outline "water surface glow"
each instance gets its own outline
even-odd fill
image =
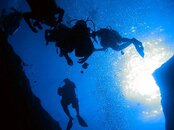
[[[123,94],[126,99],[132,102],[134,102],[140,105],[144,106],[144,110],[141,111],[142,116],[147,119],[148,118],[157,117],[161,115],[162,113],[162,109],[160,101],[161,100],[160,93],[159,89],[154,80],[152,74],[157,68],[172,56],[172,52],[169,51],[163,44],[163,40],[161,39],[156,39],[158,40],[153,40],[149,41],[145,40],[145,42],[143,42],[145,50],[145,57],[141,58],[136,51],[133,45],[129,47],[125,50],[125,54],[122,62],[123,62],[122,68],[123,68],[120,72],[120,76],[121,78],[120,83],[122,87]],[[150,39],[149,37],[148,40]]]

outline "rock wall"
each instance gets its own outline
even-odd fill
[[[161,95],[161,102],[163,110],[164,115],[166,120],[166,130],[174,130],[174,56],[173,56],[165,63],[153,73],[154,78],[156,81],[156,82],[160,89]]]
[[[3,129],[10,130],[10,129],[17,130],[61,130],[61,129],[58,122],[53,119],[42,107],[40,103],[40,100],[32,93],[30,84],[28,79],[23,71],[22,62],[21,58],[17,55],[15,53],[13,49],[9,43],[3,32],[0,32],[0,72],[1,104],[1,122],[0,129],[3,130]]]

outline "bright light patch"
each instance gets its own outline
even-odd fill
[[[127,99],[132,102],[132,101],[142,105],[147,109],[142,111],[143,116],[147,117],[145,118],[154,117],[160,115],[162,111],[160,101],[160,93],[159,89],[154,80],[152,76],[152,74],[158,67],[172,56],[172,53],[167,50],[162,44],[163,41],[160,39],[156,41],[146,42],[143,43],[145,50],[144,49],[145,54],[145,58],[141,58],[136,51],[133,45],[129,47],[125,50],[125,54],[122,58],[124,59],[123,64],[122,66],[123,70],[121,70],[119,77],[121,77],[120,83],[122,87],[123,93],[126,99]]]

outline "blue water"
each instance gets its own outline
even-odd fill
[[[104,130],[164,130],[165,119],[162,112],[156,116],[152,117],[143,117],[142,111],[151,109],[151,107],[145,105],[141,102],[132,99],[125,96],[124,87],[122,83],[125,77],[120,77],[123,71],[130,71],[128,70],[124,70],[123,65],[130,60],[125,57],[133,53],[126,52],[125,56],[120,54],[120,52],[114,52],[113,50],[109,50],[106,52],[102,52],[94,53],[88,60],[89,66],[87,70],[84,70],[84,74],[80,73],[82,69],[81,65],[76,62],[77,61],[72,52],[71,56],[75,62],[73,66],[68,66],[64,58],[59,57],[56,53],[56,49],[54,44],[45,45],[44,34],[44,30],[40,31],[36,34],[31,31],[24,21],[21,22],[21,27],[9,40],[15,51],[23,60],[29,66],[23,67],[30,81],[32,88],[34,94],[39,97],[43,106],[53,118],[58,121],[63,129],[65,129],[68,119],[62,109],[60,102],[60,98],[57,94],[57,88],[62,84],[62,80],[67,77],[74,81],[77,87],[76,92],[79,99],[80,112],[83,118],[85,119],[89,126],[88,128],[81,128],[77,121],[75,111],[70,107],[71,112],[74,118],[74,122],[72,130],[80,130],[84,129],[89,130],[95,130],[99,129]],[[170,0],[107,0],[58,0],[57,2],[65,11],[65,15],[64,20],[73,19],[87,19],[88,17],[93,20],[97,29],[101,27],[111,27],[119,32],[123,36],[131,38],[134,37],[142,41],[144,45],[148,42],[155,45],[152,47],[157,47],[157,50],[164,49],[166,56],[162,60],[166,60],[171,56],[174,51],[174,27],[174,1]],[[14,5],[17,9],[28,12],[29,8],[25,1],[19,0],[1,0],[0,8],[9,8]],[[135,57],[140,57],[131,47]],[[151,53],[150,49],[145,49],[146,52]],[[161,41],[157,44],[153,41]],[[49,28],[45,26],[44,28]]]

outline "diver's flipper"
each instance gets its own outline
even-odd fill
[[[140,56],[144,58],[144,48],[141,42],[137,40],[134,38],[133,37],[134,42],[133,43],[136,49]]]
[[[72,128],[73,124],[71,119],[70,119],[67,126],[66,130],[70,130]]]
[[[88,126],[84,119],[78,115],[77,117],[79,124],[83,127],[88,127]]]
[[[135,46],[136,49],[140,56],[144,58],[144,47],[142,46]]]

